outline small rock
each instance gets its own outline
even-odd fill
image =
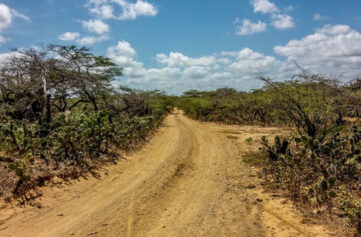
[[[257,198],[256,201],[259,202],[263,202],[263,199]]]

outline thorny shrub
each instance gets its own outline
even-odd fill
[[[54,169],[57,169],[59,164],[68,164],[68,166],[77,166],[85,168],[88,166],[86,160],[98,160],[107,155],[111,154],[120,148],[126,150],[131,148],[140,141],[145,140],[150,131],[158,126],[162,120],[166,111],[154,111],[152,115],[144,116],[136,116],[131,118],[125,117],[118,117],[111,120],[106,112],[102,111],[90,111],[84,106],[83,111],[63,113],[60,113],[55,116],[51,123],[44,126],[26,121],[16,121],[9,118],[7,122],[0,125],[0,150],[12,156],[14,161],[9,163],[8,169],[14,172],[18,178],[17,184],[13,192],[18,193],[19,187],[27,181],[30,182],[29,177],[32,169],[27,169],[27,165],[33,167],[34,160],[41,160],[45,164],[55,163]]]
[[[276,137],[273,145],[270,144],[266,137],[262,138],[263,147],[262,150],[268,153],[268,165],[263,170],[266,180],[288,190],[294,199],[300,199],[319,208],[323,207],[331,212],[332,208],[336,207],[345,212],[361,231],[361,204],[359,201],[361,194],[361,129],[355,125],[350,128],[332,132],[322,141],[307,136],[297,137],[292,137],[290,141]]]

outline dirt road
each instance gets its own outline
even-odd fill
[[[24,208],[0,206],[0,236],[50,236],[165,236],[275,236],[279,233],[284,233],[288,236],[318,235],[309,228],[288,217],[267,210],[263,200],[257,199],[256,189],[246,188],[252,181],[251,169],[242,164],[236,139],[231,139],[215,125],[193,121],[178,111],[166,118],[164,125],[144,148],[105,171],[100,179],[91,178],[75,182],[71,185],[64,185],[60,188],[46,188],[41,191],[45,194],[39,199],[42,208],[28,207]],[[269,220],[265,221],[265,217],[275,218],[280,222],[276,225],[269,224]],[[282,232],[277,232],[277,228],[284,228]]]

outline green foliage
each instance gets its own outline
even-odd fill
[[[19,180],[14,191],[24,193],[28,187],[36,186],[38,173],[45,172],[44,177],[51,176],[49,172],[57,173],[59,167],[63,167],[60,175],[66,175],[67,170],[75,176],[88,169],[93,164],[99,164],[100,160],[111,154],[115,154],[120,149],[129,150],[140,142],[145,140],[150,131],[158,127],[165,115],[174,108],[174,98],[166,95],[159,91],[146,91],[134,90],[126,87],[114,88],[111,83],[122,74],[122,69],[108,58],[92,54],[89,49],[84,47],[52,45],[41,49],[19,49],[16,57],[9,57],[0,65],[0,151],[6,152],[13,161],[6,170],[10,172],[14,171]],[[28,183],[27,177],[32,177]]]
[[[361,203],[359,200],[355,200],[349,192],[343,190],[343,191],[340,192],[339,204],[341,209],[344,210],[348,217],[353,221],[354,221],[360,233],[361,231]]]
[[[280,138],[276,137],[274,144],[271,145],[267,139],[263,137],[263,151],[268,152],[269,163],[264,168],[265,179],[275,184],[288,190],[295,199],[302,197],[302,199],[318,206],[327,206],[329,210],[335,205],[346,212],[359,226],[361,221],[359,201],[351,201],[352,197],[357,200],[357,196],[352,196],[360,189],[361,175],[361,129],[356,126],[352,126],[339,131],[330,133],[322,141],[306,136],[292,138],[290,142],[285,139],[283,143],[280,142]],[[283,146],[286,140],[288,145]]]
[[[217,121],[232,124],[251,124],[284,125],[296,127],[298,133],[302,136],[306,135],[314,139],[322,140],[329,130],[337,128],[343,124],[345,116],[361,114],[359,112],[361,105],[361,97],[357,99],[357,93],[351,91],[345,86],[340,85],[337,81],[331,80],[315,75],[300,75],[291,80],[280,82],[274,82],[267,78],[260,78],[265,84],[264,88],[248,92],[239,92],[230,88],[224,88],[214,91],[204,92],[192,90],[185,92],[183,96],[179,98],[176,105],[185,111],[187,115],[193,118],[206,121]]]
[[[243,155],[244,162],[256,165],[262,165],[265,179],[273,184],[289,191],[294,198],[302,200],[318,207],[326,206],[329,211],[334,205],[345,211],[350,218],[360,226],[360,215],[359,202],[351,201],[353,199],[359,199],[358,193],[360,189],[361,175],[361,131],[359,126],[351,126],[349,122],[345,122],[345,117],[360,117],[361,102],[359,80],[348,85],[341,85],[337,81],[331,80],[315,75],[298,75],[291,80],[280,82],[274,82],[267,78],[260,78],[266,84],[263,89],[250,92],[238,92],[229,88],[225,88],[214,91],[206,92],[192,90],[185,93],[177,102],[177,106],[185,111],[187,115],[195,119],[207,121],[218,121],[231,124],[263,124],[292,127],[296,129],[297,135],[282,137],[276,136],[272,142],[263,136],[261,152],[253,152]],[[252,139],[245,139],[249,143]]]
[[[112,146],[116,146],[120,148],[128,149],[137,142],[145,139],[149,131],[157,127],[164,115],[165,110],[156,110],[154,114],[148,116],[127,118],[128,117],[118,117],[110,122],[108,113],[101,111],[90,111],[84,106],[84,110],[80,112],[61,113],[54,117],[53,121],[46,127],[35,124],[27,124],[24,120],[18,124],[14,121],[1,125],[0,130],[1,136],[0,147],[7,152],[16,152],[23,157],[39,157],[45,159],[52,159],[56,161],[74,161],[78,164],[81,164],[84,158],[97,158],[103,154],[107,154]]]
[[[248,143],[251,143],[253,140],[253,138],[251,137],[247,138],[244,140]]]
[[[20,179],[20,180],[25,181],[29,179],[29,177],[25,175],[25,165],[22,164],[18,162],[14,162],[16,163],[10,163],[8,166],[9,169],[14,171],[16,174]]]

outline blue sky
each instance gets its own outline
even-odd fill
[[[9,55],[10,48],[31,47],[50,43],[83,45],[92,48],[94,53],[109,56],[124,69],[125,74],[118,83],[144,89],[163,89],[175,94],[191,88],[208,90],[228,86],[243,90],[248,90],[260,87],[260,83],[256,78],[261,75],[269,76],[278,80],[288,79],[297,70],[294,61],[312,72],[348,80],[361,74],[361,13],[361,1],[357,0],[342,1],[338,0],[217,0],[197,1],[189,0],[10,0],[3,0],[0,5],[0,60]]]

